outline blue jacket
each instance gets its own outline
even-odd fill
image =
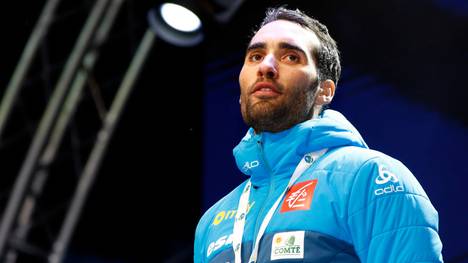
[[[294,170],[305,154],[324,149],[329,150],[307,169],[289,190],[275,212],[259,244],[258,262],[442,262],[442,244],[438,235],[438,215],[425,192],[411,172],[400,162],[382,153],[369,149],[356,129],[338,111],[326,110],[319,118],[306,121],[279,133],[264,132],[256,135],[251,128],[233,152],[239,169],[250,178],[252,184],[242,244],[242,262],[247,262],[260,226],[267,212],[285,189]],[[246,183],[244,182],[210,208],[200,220],[196,230],[194,253],[194,262],[234,262],[232,239],[234,220],[240,197]]]

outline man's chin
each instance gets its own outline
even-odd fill
[[[272,118],[274,114],[273,113],[272,109],[264,107],[265,108],[258,109],[260,108],[252,109],[249,113],[249,114],[252,120],[267,120]]]
[[[271,112],[275,110],[275,108],[277,108],[276,104],[269,100],[261,100],[254,103],[249,107],[249,111],[253,113],[257,113],[257,112],[261,114],[262,112],[265,113]]]

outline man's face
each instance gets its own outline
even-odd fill
[[[256,132],[266,131],[275,132],[287,129],[298,123],[311,118],[312,114],[316,88],[318,84],[317,77],[317,70],[312,55],[312,51],[320,46],[320,42],[313,32],[304,28],[298,24],[284,20],[278,20],[267,24],[260,29],[252,39],[247,50],[243,67],[240,74],[239,79],[241,90],[241,113],[246,124],[253,127]]]

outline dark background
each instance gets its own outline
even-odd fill
[[[228,23],[217,23],[211,19],[206,26],[204,43],[190,48],[176,47],[157,38],[116,130],[70,244],[68,262],[191,262],[194,229],[199,218],[206,209],[244,179],[235,167],[232,150],[246,131],[239,114],[237,77],[243,60],[243,53],[254,26],[261,22],[266,7],[287,4],[291,7],[298,7],[327,25],[333,37],[337,40],[342,56],[343,74],[332,107],[342,112],[360,131],[370,147],[384,152],[400,160],[410,168],[424,187],[440,215],[440,233],[444,246],[444,257],[447,262],[464,262],[468,251],[465,238],[468,234],[468,212],[464,187],[468,184],[465,150],[468,146],[468,86],[465,81],[468,70],[468,3],[462,0],[316,1],[272,1],[246,0]],[[50,168],[50,177],[39,204],[31,237],[35,244],[46,249],[54,238],[76,183],[95,140],[95,135],[100,127],[99,109],[108,109],[133,55],[147,27],[146,12],[161,1],[129,0],[124,3],[107,42],[100,49],[100,56],[61,146],[57,159]],[[0,163],[2,167],[0,181],[0,203],[3,209],[50,95],[94,1],[63,0],[50,30],[40,48],[17,102],[0,145]],[[30,33],[46,1],[8,1],[0,4],[0,30],[2,37],[0,44],[0,96],[2,96]]]

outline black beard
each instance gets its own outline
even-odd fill
[[[242,115],[245,123],[249,126],[253,127],[256,132],[279,132],[290,128],[297,124],[309,119],[313,116],[313,110],[316,87],[317,87],[316,83],[311,87],[293,89],[291,94],[283,94],[287,96],[286,101],[284,101],[278,105],[271,101],[267,100],[258,102],[253,106],[249,98],[245,101],[245,105],[242,105]]]

